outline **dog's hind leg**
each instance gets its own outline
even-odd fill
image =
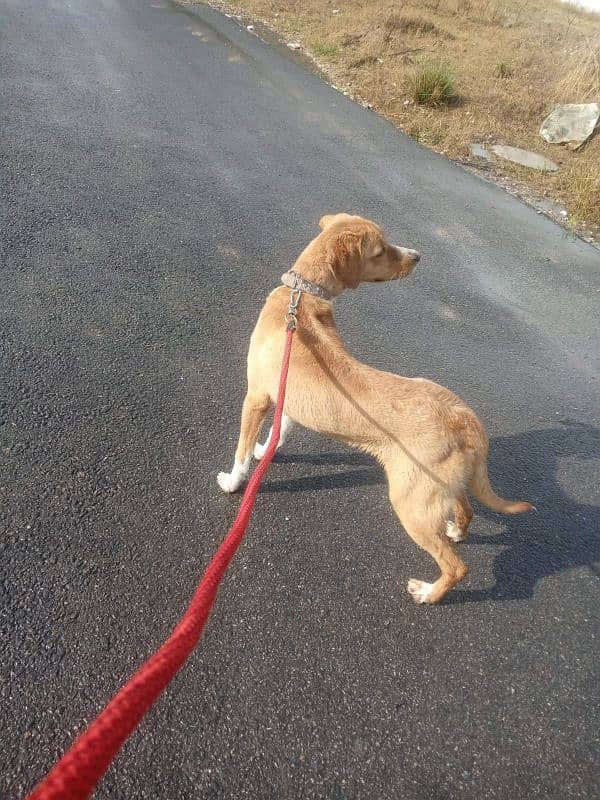
[[[218,474],[217,479],[219,485],[222,490],[229,493],[234,492],[244,483],[249,473],[252,453],[260,431],[261,426],[267,414],[271,404],[270,395],[254,394],[249,392],[245,398],[242,411],[240,433],[233,469],[230,473],[222,472]]]
[[[417,603],[438,603],[451,588],[461,581],[467,575],[467,568],[454,549],[446,534],[446,515],[442,504],[434,498],[424,497],[420,493],[412,492],[399,497],[391,491],[390,496],[392,504],[406,531],[416,543],[433,557],[441,570],[441,575],[433,584],[415,579],[408,580],[408,591]]]
[[[284,414],[282,416],[279,443],[278,441],[277,449],[281,448],[287,439],[290,430],[294,424],[291,418],[288,415]],[[271,440],[273,429],[271,426],[267,439],[263,445],[257,442],[254,448],[254,457],[258,460],[262,459]]]
[[[454,521],[450,520],[447,521],[446,534],[451,540],[458,543],[466,540],[468,536],[468,529],[473,517],[473,511],[467,498],[463,493],[457,500],[453,508],[454,517]]]

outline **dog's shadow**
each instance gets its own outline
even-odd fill
[[[345,489],[385,483],[385,477],[372,458],[360,453],[350,452],[303,453],[277,452],[273,463],[288,464],[306,464],[319,467],[327,467],[343,465],[362,467],[357,469],[318,475],[314,474],[291,479],[284,479],[265,482],[261,488],[261,492],[278,492],[283,491],[292,492],[315,491],[327,489]]]
[[[493,439],[490,448],[490,473],[495,490],[504,497],[529,500],[537,506],[537,513],[513,517],[497,515],[479,506],[475,512],[504,526],[502,532],[495,536],[478,536],[476,517],[467,546],[498,544],[502,549],[493,560],[494,586],[481,590],[456,590],[448,595],[447,603],[475,602],[485,600],[511,600],[531,597],[538,580],[565,570],[585,566],[597,572],[597,564],[600,559],[600,506],[576,501],[557,481],[558,459],[574,459],[578,462],[600,458],[600,429],[583,423],[564,421],[558,427]],[[263,491],[311,491],[336,488],[352,488],[385,483],[385,475],[371,459],[359,453],[334,452],[330,453],[289,454],[279,453],[275,459],[280,463],[306,463],[318,466],[351,465],[358,468],[328,475],[311,476],[270,482],[263,487]]]

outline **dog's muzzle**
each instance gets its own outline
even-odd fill
[[[415,250],[401,247],[395,246],[396,251],[402,258],[406,258],[412,260],[415,264],[420,260],[421,256],[419,252]]]

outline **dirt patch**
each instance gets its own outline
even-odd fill
[[[549,145],[538,135],[541,122],[557,103],[600,100],[600,15],[586,13],[557,0],[404,0],[386,3],[374,0],[306,0],[302,3],[285,3],[274,0],[211,0],[214,7],[253,21],[255,33],[274,32],[283,37],[294,57],[304,53],[332,84],[364,105],[377,111],[418,141],[497,182],[514,187],[512,191],[530,202],[537,202],[542,213],[559,208],[549,214],[588,241],[600,238],[600,135],[598,131],[577,151],[563,145]],[[535,151],[559,164],[558,173],[535,172],[497,159],[486,163],[471,153],[471,143],[508,145]],[[440,101],[440,92],[414,92],[415,73],[428,64],[442,65],[452,86],[451,102]]]

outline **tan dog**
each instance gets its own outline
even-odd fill
[[[337,334],[331,304],[315,294],[303,293],[298,308],[298,325],[293,344],[280,446],[293,421],[373,455],[382,465],[388,478],[390,501],[407,533],[436,560],[442,574],[434,584],[412,579],[407,588],[417,602],[436,603],[468,573],[450,541],[464,541],[473,515],[466,492],[495,511],[514,515],[534,508],[528,502],[511,502],[496,496],[489,483],[487,469],[488,441],[484,428],[474,412],[449,390],[423,378],[411,379],[372,369],[349,356]],[[407,277],[419,259],[417,251],[388,245],[380,228],[373,222],[345,213],[322,217],[321,232],[300,255],[293,270],[323,295],[334,297],[349,288],[356,288],[362,281],[375,282]],[[243,406],[240,435],[232,472],[218,474],[218,483],[225,492],[237,491],[248,475],[252,453],[260,459],[266,446],[256,445],[263,419],[276,398],[285,337],[285,318],[291,291],[283,285],[270,293],[252,335],[248,358],[248,390]]]

